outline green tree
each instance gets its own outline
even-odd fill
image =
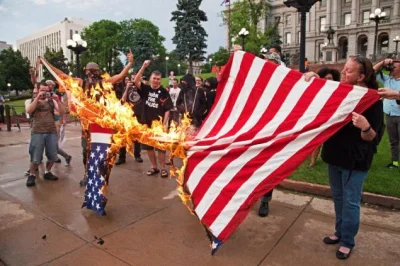
[[[30,65],[29,61],[25,56],[24,58],[19,50],[15,51],[11,48],[3,50],[0,54],[0,88],[3,90],[7,90],[7,83],[11,83],[11,90],[16,90],[16,95],[19,96],[19,91],[32,89],[33,86],[31,82],[29,73]]]
[[[150,59],[156,55],[165,55],[165,48],[162,42],[166,39],[159,34],[159,28],[151,22],[147,20],[143,19],[135,19],[133,20],[125,20],[120,22],[120,26],[121,28],[118,39],[118,49],[123,52],[127,52],[130,48],[134,54],[135,58],[134,63],[134,68],[136,69],[140,68],[144,61]]]
[[[87,41],[88,45],[88,50],[81,55],[82,66],[85,66],[89,61],[96,62],[101,68],[105,67],[109,73],[111,73],[112,67],[112,63],[120,54],[118,50],[117,51],[118,46],[121,27],[119,23],[109,20],[102,20],[93,23],[82,32],[82,38]]]
[[[44,58],[51,64],[62,71],[67,74],[69,73],[69,69],[67,63],[66,64],[67,58],[65,58],[63,53],[63,49],[61,48],[57,51],[53,49],[49,49],[49,47],[46,47],[46,52],[45,50]],[[45,80],[46,79],[53,79],[53,77],[45,67],[44,68],[44,72],[43,72]]]
[[[200,6],[203,0],[178,0],[177,10],[172,12],[172,16],[171,21],[175,21],[175,35],[172,40],[176,47],[175,51],[179,57],[180,60],[187,59],[189,63],[189,72],[193,74],[193,61],[203,61],[204,59],[205,49],[207,48],[206,41],[207,34],[201,24],[202,22],[206,22],[208,20],[204,11],[200,10]]]
[[[245,28],[250,32],[245,40],[245,50],[258,55],[262,47],[277,44],[281,44],[279,33],[276,25],[272,25],[262,32],[259,27],[259,23],[265,18],[268,11],[266,0],[243,0],[241,1],[235,1],[232,6],[230,21],[231,24],[230,39],[234,38],[235,39],[234,43],[242,44],[242,39],[238,35],[242,28]],[[223,15],[225,24],[228,23],[228,14],[224,10]]]
[[[221,66],[225,66],[228,61],[230,57],[230,54],[228,50],[223,47],[220,47],[218,51],[208,56],[208,59],[212,59],[212,65]]]

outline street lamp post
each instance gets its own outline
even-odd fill
[[[242,28],[238,35],[242,38],[242,48],[244,52],[245,50],[245,40],[247,37],[249,33],[245,28]]]
[[[168,77],[168,63],[169,57],[167,57],[169,56],[165,57],[166,63],[166,71],[165,69],[166,73],[165,71],[165,76]]]
[[[87,42],[83,40],[79,34],[74,34],[72,39],[67,40],[67,48],[73,51],[76,55],[76,75],[79,79],[81,77],[80,72],[80,54],[83,52],[87,50]]]
[[[10,100],[10,90],[11,84],[9,83],[7,83],[8,91],[8,97]]]
[[[374,21],[375,23],[375,32],[374,45],[372,61],[375,62],[376,62],[376,51],[377,41],[378,35],[377,37],[378,31],[378,25],[381,20],[385,19],[386,14],[385,12],[381,12],[381,10],[382,9],[378,8],[376,9],[375,9],[374,13],[370,15],[370,20]]]
[[[394,43],[395,41],[396,45],[396,49],[395,47],[396,53],[396,58],[398,54],[398,44],[400,41],[400,36],[396,36],[393,40]]]
[[[301,22],[300,41],[300,49],[299,68],[300,72],[305,72],[305,47],[306,25],[306,14],[315,3],[322,0],[289,0],[284,2],[284,4],[288,7],[292,7],[297,9],[297,12],[300,12],[301,16]]]
[[[181,64],[176,65],[178,66],[178,71],[177,75],[179,75],[180,71]]]

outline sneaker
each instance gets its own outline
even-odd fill
[[[135,157],[136,162],[141,163],[143,163],[143,159],[140,157]]]
[[[34,175],[29,175],[27,180],[26,185],[28,187],[35,186],[35,182],[36,176]]]
[[[397,169],[400,167],[398,166],[397,166],[392,163],[391,163],[386,166],[386,167],[390,169]]]
[[[261,202],[261,203],[258,214],[259,214],[260,217],[264,217],[268,216],[269,212],[269,203],[267,202]]]
[[[44,179],[56,181],[54,180],[58,180],[58,177],[54,175],[50,172],[48,172],[44,174]]]
[[[57,163],[61,163],[61,159],[59,158],[54,162]]]
[[[65,159],[66,163],[65,161],[65,166],[69,166],[72,159],[72,156],[69,156]]]

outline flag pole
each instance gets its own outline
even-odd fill
[[[229,47],[228,51],[230,51],[232,46],[231,41],[231,1],[229,0],[227,1],[228,5],[228,35]]]

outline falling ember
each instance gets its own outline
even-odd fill
[[[190,126],[191,122],[186,113],[178,127],[172,122],[169,130],[162,124],[161,119],[152,123],[151,127],[139,123],[134,115],[132,104],[128,103],[121,104],[121,102],[116,96],[115,92],[111,83],[103,82],[101,88],[98,84],[94,87],[90,88],[90,93],[86,93],[79,85],[78,81],[70,77],[63,81],[67,90],[67,94],[71,105],[70,109],[72,113],[80,118],[84,127],[90,122],[95,123],[104,128],[108,128],[113,130],[112,141],[109,154],[112,155],[107,159],[108,164],[112,166],[115,161],[115,155],[120,148],[126,146],[128,151],[132,153],[134,142],[137,141],[169,152],[170,162],[175,157],[183,159],[183,166],[178,170],[173,164],[171,167],[171,177],[175,176],[178,184],[177,190],[182,201],[193,214],[193,211],[189,204],[190,200],[190,195],[185,191],[184,184],[184,173],[187,162],[186,147],[185,141],[191,139],[192,131]],[[109,78],[109,74],[104,74],[103,79]],[[102,190],[104,193],[105,186]]]

